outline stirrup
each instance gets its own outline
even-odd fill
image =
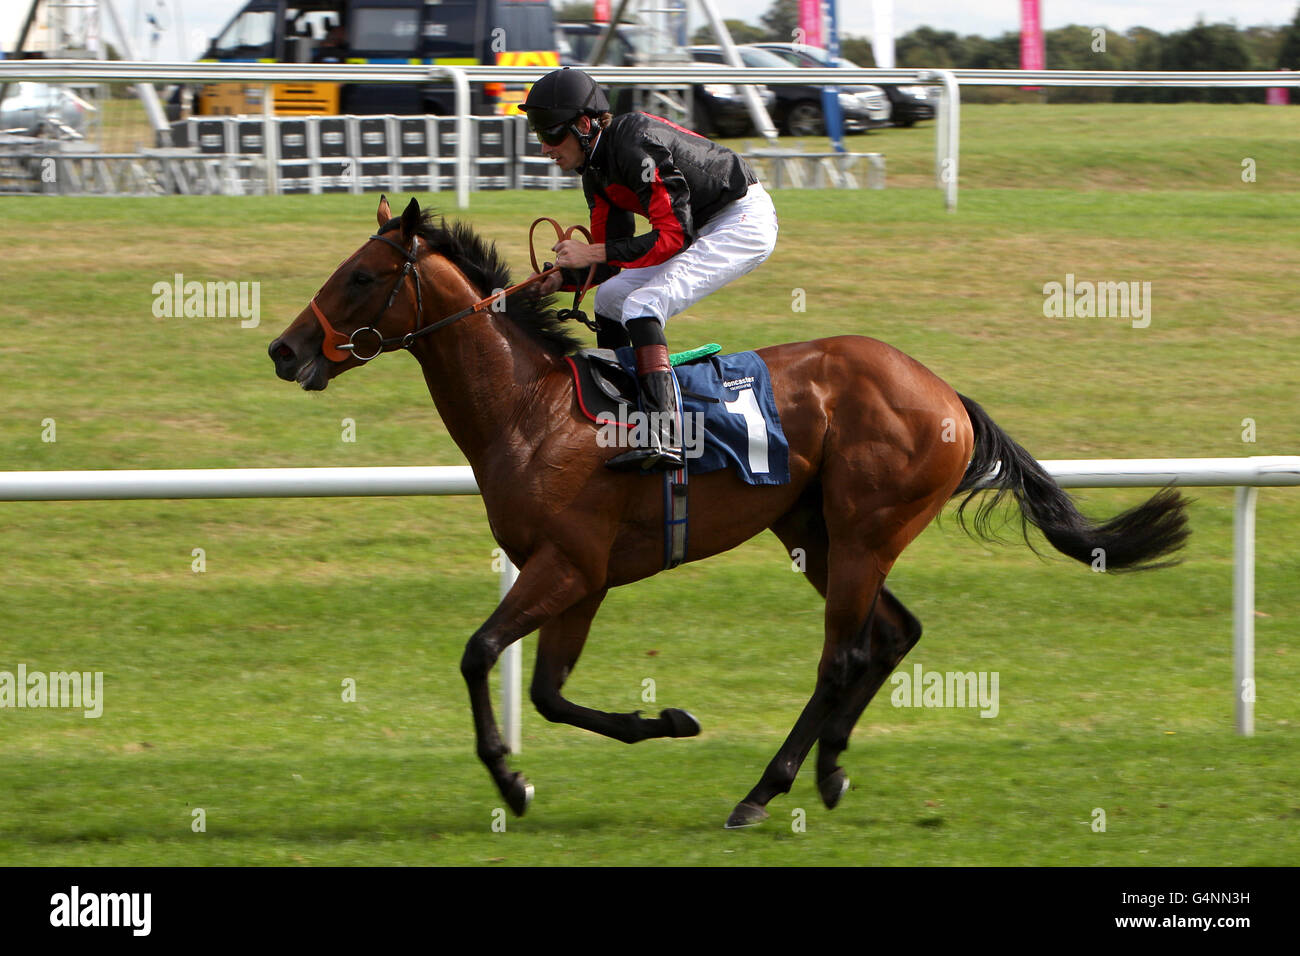
[[[623,470],[644,473],[675,471],[685,467],[683,449],[679,446],[666,443],[665,437],[661,432],[653,431],[648,436],[648,444],[643,447],[635,447],[606,461],[606,466],[614,470]]]
[[[647,473],[659,473],[679,470],[686,465],[681,449],[662,449],[658,447],[648,447],[629,450],[605,462],[605,466],[613,470]]]
[[[636,349],[641,413],[648,416],[645,447],[634,448],[607,461],[606,466],[615,470],[628,470],[644,473],[680,470],[685,464],[678,422],[683,414],[661,329],[653,318],[642,318],[628,323],[628,330]],[[644,341],[648,337],[659,341]]]

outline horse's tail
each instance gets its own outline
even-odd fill
[[[1170,488],[1163,489],[1146,502],[1098,526],[1078,511],[1071,498],[1026,450],[1009,437],[976,402],[959,395],[974,429],[974,450],[972,460],[954,494],[968,492],[958,509],[958,521],[970,533],[963,511],[983,489],[995,492],[981,501],[973,519],[974,533],[991,540],[990,522],[995,508],[1009,492],[1015,497],[1022,514],[1022,529],[1028,542],[1028,523],[1035,525],[1059,552],[1094,567],[1099,558],[1105,570],[1144,570],[1168,566],[1176,561],[1156,562],[1181,548],[1189,535],[1183,495]]]

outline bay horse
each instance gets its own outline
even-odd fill
[[[481,299],[511,282],[499,253],[464,224],[439,222],[412,199],[399,218],[384,199],[378,204],[378,231],[336,269],[307,306],[268,348],[278,376],[312,391],[384,352],[408,349],[420,364],[434,405],[477,478],[493,536],[520,572],[512,588],[466,645],[460,667],[469,691],[478,755],[514,814],[523,815],[534,792],[522,774],[511,771],[490,703],[488,674],[504,648],[537,629],[540,633],[530,697],[541,715],[631,744],[650,738],[695,736],[701,727],[686,710],[664,709],[657,717],[603,712],[570,702],[561,695],[608,589],[650,577],[663,569],[664,493],[660,477],[614,472],[602,464],[614,452],[596,442],[596,427],[579,413],[566,356],[580,344],[534,289],[514,293],[487,309]],[[980,502],[971,532],[989,538],[989,514],[1006,494],[1018,503],[1024,532],[1031,523],[1062,553],[1087,565],[1103,553],[1106,570],[1155,568],[1187,539],[1186,501],[1170,488],[1102,525],[1086,519],[1052,478],[979,407],[907,355],[871,338],[847,335],[761,349],[789,445],[789,484],[748,486],[729,469],[690,478],[690,561],[725,552],[770,527],[790,553],[802,549],[807,579],[825,600],[825,634],[814,692],[776,755],[725,824],[731,829],[761,822],[773,797],[788,792],[815,742],[817,788],[826,807],[834,809],[849,784],[838,760],[864,708],[921,635],[921,624],[883,584],[898,556],[956,494],[966,493],[962,509],[984,488],[995,492]]]

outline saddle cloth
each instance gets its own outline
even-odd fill
[[[732,467],[743,480],[752,485],[781,485],[789,482],[789,450],[774,400],[768,367],[753,351],[725,355],[713,355],[674,367],[683,401],[683,440],[689,474],[698,475]],[[636,362],[633,348],[614,350],[583,350],[569,357],[579,407],[584,416],[606,430],[629,429],[636,427]]]

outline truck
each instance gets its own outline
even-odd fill
[[[548,69],[560,66],[549,0],[249,0],[211,43],[201,59],[205,62],[420,64],[530,66]],[[451,83],[434,81],[426,84],[285,83],[272,85],[273,113],[284,115],[456,114]],[[231,83],[203,85],[192,98],[196,115],[261,114],[262,86]],[[478,116],[516,114],[527,93],[527,86],[491,83],[471,85],[471,111]]]

